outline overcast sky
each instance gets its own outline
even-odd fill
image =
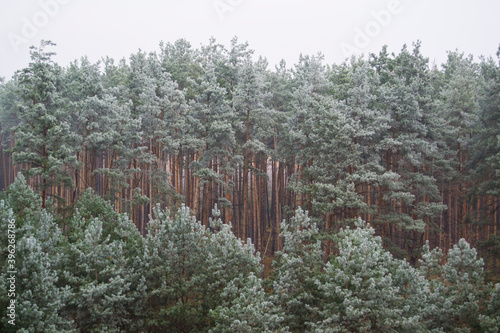
[[[500,43],[500,0],[446,0],[286,0],[142,0],[0,0],[0,77],[10,78],[15,71],[29,65],[29,45],[38,45],[41,39],[51,40],[57,44],[55,60],[63,67],[85,55],[92,61],[96,61],[107,55],[116,59],[127,58],[139,49],[146,51],[159,51],[159,41],[172,42],[180,38],[186,38],[194,48],[207,44],[211,35],[228,47],[232,36],[238,36],[240,42],[247,41],[256,54],[266,57],[273,68],[281,59],[285,59],[289,67],[296,63],[300,54],[324,53],[326,63],[339,63],[353,53],[379,52],[383,45],[388,45],[390,51],[398,52],[405,43],[410,45],[417,40],[422,41],[422,53],[438,65],[446,60],[446,51],[457,49],[467,54],[494,56]]]

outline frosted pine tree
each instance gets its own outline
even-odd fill
[[[456,326],[464,326],[472,328],[479,326],[478,318],[479,308],[483,300],[488,296],[483,274],[483,268],[484,264],[482,259],[478,259],[476,250],[469,245],[464,239],[462,239],[449,250],[446,258],[447,260],[443,268],[442,278],[444,283],[444,287],[441,292],[445,298],[443,306],[444,313],[446,320],[443,326],[445,330],[449,327]]]
[[[259,257],[250,241],[245,244],[232,233],[230,224],[223,224],[219,217],[220,213],[216,207],[212,213],[215,219],[211,220],[210,226],[213,231],[211,239],[211,254],[209,258],[208,272],[210,276],[219,277],[210,286],[209,294],[219,296],[213,299],[210,314],[216,323],[215,332],[244,331],[263,331],[269,327],[277,327],[280,317],[272,313],[273,309],[272,303],[269,302],[258,275],[261,270]]]
[[[73,174],[75,186],[71,197],[72,203],[75,203],[81,193],[86,187],[97,188],[96,178],[94,172],[96,164],[88,161],[96,161],[96,155],[101,153],[106,148],[102,146],[103,137],[99,138],[97,133],[107,124],[103,122],[102,114],[103,110],[97,101],[102,99],[104,92],[100,70],[99,63],[91,63],[85,56],[79,61],[74,60],[64,72],[62,79],[62,91],[61,95],[64,96],[65,107],[70,110],[71,130],[79,135],[81,139],[81,143],[77,150],[76,155],[77,159],[80,163],[75,169]]]
[[[27,236],[17,242],[17,260],[22,263],[18,269],[16,290],[18,290],[18,297],[16,298],[17,306],[16,314],[18,318],[17,332],[37,332],[41,331],[64,332],[73,332],[74,323],[65,316],[66,312],[62,312],[71,296],[70,289],[66,287],[60,288],[57,284],[59,277],[60,271],[54,269],[58,263],[56,258],[49,258],[52,253],[48,253],[43,250],[43,243],[33,236]]]
[[[223,225],[220,220],[213,221],[212,227],[218,230],[213,232],[192,217],[188,208],[182,206],[173,217],[168,211],[163,211],[156,207],[154,219],[150,221],[142,263],[143,276],[138,287],[143,293],[141,303],[137,304],[136,311],[140,320],[137,324],[137,328],[144,328],[151,331],[165,329],[174,332],[193,330],[206,331],[212,324],[209,313],[222,303],[221,292],[231,282],[237,286],[243,286],[249,273],[259,274],[259,257],[255,255],[252,244],[245,245],[232,234],[229,226]],[[219,214],[215,209],[214,216]]]
[[[84,218],[89,214],[84,210],[82,215],[77,209],[71,220],[72,230],[71,236],[67,238],[64,267],[66,271],[63,276],[65,283],[75,288],[75,296],[68,306],[80,329],[85,330],[104,330],[110,332],[116,332],[125,330],[131,325],[133,313],[131,309],[136,295],[135,289],[138,283],[137,257],[142,251],[142,239],[137,229],[131,220],[126,215],[117,215],[115,221],[107,221],[108,215],[103,215],[96,213],[99,217]],[[103,228],[108,223],[113,223],[112,227]]]
[[[30,65],[21,72],[18,77],[18,83],[19,93],[23,101],[19,108],[18,116],[21,123],[11,129],[15,133],[16,145],[12,148],[14,164],[27,163],[31,167],[24,173],[29,177],[40,175],[40,181],[35,185],[41,194],[43,208],[45,208],[49,194],[48,190],[53,185],[59,185],[72,186],[72,180],[67,171],[67,167],[75,166],[77,162],[76,152],[80,139],[76,133],[72,132],[70,118],[60,95],[61,89],[61,68],[52,62],[51,58],[54,53],[45,51],[45,47],[55,45],[49,41],[42,41],[38,49],[32,48]]]
[[[388,119],[388,129],[383,132],[376,149],[380,158],[380,166],[386,171],[375,193],[378,210],[375,220],[379,225],[383,237],[397,230],[405,235],[404,242],[396,245],[408,252],[412,263],[416,261],[418,249],[423,245],[418,235],[425,230],[426,225],[430,223],[442,213],[446,206],[442,204],[435,178],[426,165],[435,157],[437,146],[429,140],[428,133],[427,115],[432,105],[432,87],[429,83],[430,77],[427,59],[420,54],[420,45],[418,41],[411,52],[405,45],[398,55],[389,56],[385,46],[378,56],[371,54],[371,65],[375,67],[380,78],[381,86],[379,92],[380,110]]]
[[[427,308],[422,314],[429,328],[440,328],[445,331],[469,332],[477,330],[482,325],[486,328],[491,326],[498,315],[498,308],[495,304],[495,289],[489,284],[485,282],[483,274],[483,260],[477,257],[477,251],[462,239],[449,250],[447,256],[443,258],[442,251],[437,248],[431,251],[428,245],[424,246],[420,268],[421,272],[428,280],[431,286],[428,298]]]
[[[316,196],[312,194],[313,200],[328,196],[326,192],[334,192],[336,188],[325,189],[322,185],[330,185],[326,175],[321,179],[323,168],[314,166],[317,162],[313,156],[317,152],[322,152],[331,147],[324,147],[331,141],[335,142],[335,134],[340,127],[338,123],[338,115],[333,108],[334,104],[333,100],[326,96],[330,84],[327,79],[323,62],[323,56],[320,54],[316,56],[300,56],[299,61],[292,71],[291,91],[293,98],[283,134],[283,156],[291,158],[291,164],[300,164],[299,169],[292,178],[291,187],[296,193],[304,197],[312,192],[317,191],[312,183],[318,183],[318,187],[323,187],[324,191]],[[305,202],[309,205],[308,209],[311,209],[311,198]]]
[[[252,186],[252,178],[261,177],[260,172],[265,173],[265,170],[256,170],[254,166],[261,162],[261,159],[266,159],[267,153],[267,139],[272,135],[273,127],[272,113],[265,106],[265,102],[270,96],[267,92],[265,77],[265,72],[268,62],[261,58],[255,63],[252,59],[253,50],[249,50],[247,43],[237,45],[237,39],[233,38],[230,49],[228,53],[229,59],[228,63],[231,70],[230,74],[236,75],[236,86],[228,88],[231,98],[232,105],[235,115],[235,122],[233,126],[236,134],[238,144],[235,155],[239,155],[243,158],[239,162],[242,177],[240,189],[241,193],[238,205],[243,206],[238,234],[244,239],[251,235],[257,245],[263,242],[259,224],[260,218],[252,217],[250,213],[252,203],[260,208],[261,203],[255,202],[251,192]]]
[[[2,320],[3,330],[8,333],[10,328],[14,328],[18,332],[38,332],[42,331],[61,332],[74,332],[74,322],[67,317],[67,305],[72,296],[70,288],[60,283],[59,279],[62,273],[62,242],[61,231],[55,222],[53,216],[45,211],[34,214],[27,214],[22,218],[16,216],[8,203],[2,200],[0,204],[0,214],[2,229],[5,233],[2,238],[7,239],[7,224],[9,220],[14,222],[16,234],[15,241],[15,268],[8,266],[6,261],[2,263],[2,292],[2,302],[11,301],[6,298],[8,289],[6,285],[8,276],[15,275],[16,326],[5,323],[10,318],[3,316]],[[17,273],[7,273],[13,270]]]
[[[303,149],[296,155],[299,162],[303,164],[300,182],[304,184],[302,190],[310,196],[310,207],[317,213],[321,213],[326,222],[327,227],[336,230],[343,223],[342,219],[351,219],[361,212],[366,212],[369,208],[361,194],[367,190],[367,186],[375,184],[380,178],[381,170],[378,166],[378,159],[369,152],[377,141],[382,130],[387,127],[387,120],[375,106],[377,97],[378,77],[365,61],[352,59],[351,63],[328,70],[325,74],[319,73],[315,74],[309,73],[310,88],[313,92],[311,101],[304,104],[314,108],[304,114],[304,119],[298,127],[302,127]],[[311,64],[302,66],[310,72],[314,67],[314,59],[310,59]],[[320,84],[326,77],[333,82]],[[329,97],[330,93],[340,99],[335,101]]]
[[[10,135],[9,136],[11,129],[19,123],[17,111],[18,105],[22,103],[22,99],[18,92],[18,79],[16,75],[11,80],[6,82],[0,77],[0,136],[4,149],[9,145],[12,139]]]
[[[143,169],[142,174],[137,172],[133,176],[133,183],[139,184],[141,177],[147,176],[151,181],[151,195],[152,205],[169,202],[170,205],[178,205],[182,194],[174,192],[179,186],[175,175],[182,163],[182,142],[187,134],[185,122],[188,114],[188,108],[185,98],[185,92],[179,89],[178,84],[166,70],[163,66],[163,54],[150,53],[147,57],[145,53],[140,52],[131,56],[131,71],[128,84],[133,94],[133,107],[136,116],[141,118],[142,141],[139,147],[144,150],[131,160],[131,166],[137,170]],[[129,203],[132,208],[137,203],[133,200]],[[164,181],[170,177],[170,181]]]
[[[218,307],[210,312],[211,317],[215,320],[215,327],[209,332],[257,332],[288,332],[283,314],[278,311],[275,306],[270,300],[263,286],[262,280],[257,276],[252,273],[247,277],[244,286],[239,286],[231,281],[224,289],[222,293],[222,298],[232,300],[224,305]]]
[[[177,86],[176,88],[184,92],[188,99],[195,97],[192,84],[202,73],[198,57],[200,51],[197,49],[193,49],[190,43],[185,39],[178,39],[173,44],[168,42],[167,43],[161,42],[160,47],[161,51],[160,56],[162,68],[170,75],[172,81],[176,82]]]
[[[498,282],[494,287],[488,300],[485,313],[480,313],[479,318],[481,327],[485,332],[492,333],[497,333],[499,329],[500,325],[500,285]]]
[[[413,267],[404,261],[394,259],[391,254],[382,247],[382,241],[380,237],[374,236],[375,230],[360,219],[354,229],[347,228],[341,230],[336,236],[336,242],[338,249],[338,254],[327,263],[323,275],[318,277],[315,282],[322,295],[318,319],[314,326],[316,330],[334,332],[346,332],[350,331],[365,332],[381,331],[386,332],[419,332],[424,330],[421,321],[420,313],[425,304],[425,293],[429,290],[425,280]]]
[[[223,48],[214,41],[212,45],[202,47],[199,57],[201,72],[197,79],[191,81],[192,91],[194,95],[190,102],[190,113],[186,124],[191,127],[189,131],[189,141],[183,144],[202,156],[191,163],[195,176],[199,182],[200,190],[202,185],[204,203],[198,204],[198,190],[195,189],[192,208],[197,210],[201,205],[202,217],[202,222],[207,225],[212,205],[208,199],[213,196],[219,203],[220,208],[225,209],[232,205],[231,198],[233,183],[229,181],[230,176],[234,171],[238,158],[234,153],[236,146],[235,126],[234,125],[236,117],[228,99],[229,92],[221,83],[220,73],[218,67],[224,58]]]
[[[245,242],[235,236],[233,232],[231,223],[223,223],[220,217],[220,211],[216,205],[212,212],[213,218],[210,219],[210,232],[207,263],[207,275],[214,277],[207,290],[207,300],[212,299],[213,303],[211,309],[215,308],[221,301],[218,295],[230,280],[233,286],[242,286],[246,284],[249,273],[258,276],[262,269],[260,265],[260,255],[256,251],[250,239]]]
[[[283,325],[293,332],[302,332],[307,331],[317,315],[318,300],[321,292],[316,283],[319,274],[323,266],[323,254],[321,248],[321,242],[316,238],[319,232],[316,224],[312,222],[307,213],[299,208],[288,223],[285,219],[281,225],[281,235],[283,239],[283,250],[278,252],[274,267],[276,274],[273,278],[271,300],[276,307],[279,315],[284,317]]]
[[[41,197],[28,186],[25,178],[20,171],[13,183],[9,186],[5,192],[6,196],[6,202],[13,211],[16,216],[17,224],[18,228],[23,226],[25,220],[29,217],[33,217],[39,214],[42,202]]]
[[[478,102],[479,108],[475,118],[475,122],[470,130],[467,134],[469,137],[468,141],[469,162],[467,166],[467,171],[469,171],[469,180],[475,184],[469,193],[479,196],[490,196],[488,200],[497,201],[500,196],[500,134],[499,117],[500,111],[499,107],[500,95],[500,48],[497,54],[497,59],[484,59],[480,64],[480,82]],[[494,250],[499,248],[500,238],[496,236],[490,231],[489,239],[478,243],[476,247],[489,250],[481,252],[488,265],[498,257],[498,251]],[[479,214],[481,222],[489,220],[493,223],[492,216],[493,209],[485,209]]]
[[[206,320],[202,314],[202,304],[199,298],[201,284],[210,283],[204,279],[208,278],[199,273],[205,266],[203,255],[207,229],[191,217],[188,208],[181,208],[175,216],[171,217],[169,211],[161,211],[158,205],[154,211],[154,218],[149,223],[142,263],[144,274],[138,288],[143,290],[143,299],[138,308],[144,327],[149,330],[167,329],[171,331],[180,331],[204,326]]]
[[[499,108],[500,92],[500,48],[499,48],[496,61],[489,59],[483,61],[480,66],[481,70],[482,83],[480,88],[479,107],[473,134],[470,140],[471,162],[473,179],[480,179],[481,181],[477,189],[478,194],[485,194],[494,196],[498,198],[500,194],[500,130],[498,125],[500,112]]]

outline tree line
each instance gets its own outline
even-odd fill
[[[289,69],[283,61],[271,71],[265,58],[256,57],[248,45],[234,38],[228,48],[213,39],[196,49],[185,40],[160,44],[160,52],[147,53],[140,51],[118,62],[108,58],[94,64],[84,57],[63,68],[53,61],[53,43],[46,41],[31,49],[31,64],[0,85],[0,103],[2,174],[1,187],[6,190],[20,170],[31,187],[41,195],[41,208],[54,208],[64,230],[82,196],[90,189],[110,203],[118,213],[126,213],[145,237],[148,221],[157,205],[174,210],[184,205],[207,227],[216,204],[223,222],[232,222],[236,237],[250,240],[266,259],[282,249],[280,222],[288,218],[301,206],[318,225],[325,238],[323,245],[326,258],[332,252],[335,242],[327,238],[347,226],[353,226],[359,217],[373,226],[387,248],[398,258],[406,257],[415,265],[425,243],[448,250],[463,237],[478,248],[492,272],[496,271],[499,251],[499,126],[500,70],[498,60],[483,57],[478,61],[457,51],[448,53],[448,61],[439,68],[421,54],[419,42],[390,55],[385,46],[378,54],[350,59],[340,64],[326,65],[322,55],[300,55],[298,62]]]
[[[420,52],[420,42],[391,55],[385,47],[378,53],[328,66],[321,55],[302,56],[291,69],[283,62],[269,71],[267,61],[235,38],[227,48],[213,40],[195,50],[186,40],[161,44],[159,53],[136,52],[128,61],[106,58],[94,64],[85,57],[63,68],[53,61],[53,43],[46,41],[31,49],[31,64],[0,85],[1,165],[0,219],[2,238],[2,262],[0,282],[1,332],[352,332],[497,332],[500,325],[500,289],[497,283],[500,155],[500,63],[490,58],[475,59],[453,51],[441,68],[433,67]],[[15,298],[16,326],[11,326],[8,307]],[[8,278],[15,267],[15,296]],[[8,232],[15,224],[15,236]]]

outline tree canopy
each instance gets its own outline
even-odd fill
[[[302,55],[291,68],[283,61],[272,70],[267,61],[235,37],[227,47],[212,39],[197,49],[184,39],[161,44],[158,52],[139,51],[118,62],[108,57],[94,64],[84,57],[63,68],[52,60],[57,46],[48,40],[31,49],[31,63],[8,80],[0,81],[1,177],[0,209],[2,237],[1,330],[9,331],[7,281],[10,240],[15,220],[17,317],[20,331],[195,332],[305,332],[446,332],[451,331],[494,332],[499,323],[499,290],[500,206],[500,134],[499,129],[500,59],[467,56],[457,51],[449,52],[446,64],[431,67],[418,42],[390,55],[385,46],[378,54],[351,58],[339,64],[326,64],[322,54]]]

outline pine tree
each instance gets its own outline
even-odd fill
[[[266,241],[266,247],[273,253],[277,251],[281,248],[279,240],[280,228],[280,224],[282,220],[282,208],[285,204],[284,199],[287,190],[284,183],[285,181],[281,174],[285,172],[286,161],[291,160],[294,153],[290,150],[285,149],[281,149],[282,143],[286,137],[287,117],[288,112],[291,108],[293,97],[290,89],[292,83],[290,70],[286,68],[286,63],[283,59],[279,65],[275,67],[275,71],[267,73],[266,81],[269,87],[270,97],[269,102],[269,108],[274,110],[273,117],[275,119],[274,126],[274,132],[272,135],[272,150],[270,150],[271,164],[271,169],[272,173],[271,178],[271,201],[270,226],[271,235],[268,235],[268,240],[273,240],[269,248]],[[263,252],[263,257],[267,256],[267,252]]]
[[[480,303],[484,296],[485,288],[484,284],[483,269],[484,263],[482,259],[478,259],[476,250],[472,248],[463,238],[448,252],[446,264],[443,267],[443,277],[445,284],[444,292],[449,302],[445,302],[449,323],[454,325],[458,322],[464,323],[473,328],[478,325],[477,318]]]
[[[421,313],[426,303],[425,293],[429,290],[423,277],[405,261],[394,259],[391,254],[382,247],[382,241],[380,237],[374,236],[375,230],[361,220],[357,220],[356,229],[344,228],[336,235],[338,254],[327,263],[323,275],[317,278],[316,283],[321,293],[321,310],[314,328],[321,331],[344,332],[352,331],[361,332],[384,331],[382,332],[425,331],[422,322]]]
[[[18,123],[17,110],[18,104],[22,102],[18,93],[17,82],[17,76],[14,76],[13,79],[7,82],[1,81],[0,84],[0,103],[1,108],[0,117],[1,131],[4,136],[2,140],[7,140],[10,129]],[[1,141],[5,143],[7,141]]]
[[[136,309],[140,319],[137,326],[152,332],[163,330],[178,332],[194,330],[205,331],[212,325],[209,312],[221,304],[221,295],[223,288],[231,282],[237,286],[243,286],[249,273],[258,274],[260,258],[255,255],[252,243],[244,244],[235,237],[228,225],[224,225],[219,218],[212,222],[212,231],[192,217],[188,208],[182,206],[174,217],[169,212],[161,210],[158,205],[154,212],[155,216],[150,222],[142,261],[143,276],[138,287],[142,292],[142,298]],[[215,209],[213,215],[218,217],[220,212]]]
[[[6,150],[14,145],[14,139],[11,130],[19,121],[17,114],[17,106],[21,103],[21,99],[18,93],[17,86],[17,78],[15,75],[10,81],[6,82],[0,79],[0,156],[2,156],[2,162],[0,165],[3,171],[3,176],[0,180],[0,189],[6,189],[13,180],[11,177],[16,175],[10,172],[11,166],[11,158]]]
[[[34,217],[39,214],[42,201],[39,195],[32,190],[26,183],[26,179],[20,171],[15,180],[8,188],[5,193],[7,197],[6,200],[9,206],[13,211],[17,218],[19,227],[23,225],[24,221],[30,217]]]
[[[371,54],[371,65],[376,68],[381,83],[379,100],[381,111],[388,118],[387,129],[376,146],[380,157],[380,166],[386,170],[382,181],[376,189],[378,211],[375,222],[381,223],[380,227],[383,237],[391,238],[400,232],[402,241],[397,245],[411,254],[411,261],[415,262],[418,250],[421,246],[426,225],[439,216],[446,207],[442,204],[435,178],[427,166],[428,161],[432,160],[436,147],[427,137],[428,131],[426,117],[432,104],[432,94],[428,62],[420,52],[420,43],[417,42],[411,53],[405,45],[399,54],[389,58],[385,47],[378,56]]]
[[[73,295],[68,286],[61,286],[58,282],[63,271],[61,266],[62,256],[60,252],[61,246],[61,231],[54,221],[52,215],[42,211],[39,221],[30,221],[31,231],[17,243],[17,260],[22,262],[18,274],[21,285],[19,289],[23,291],[18,300],[19,308],[19,320],[26,325],[27,331],[48,331],[52,330],[63,332],[72,331],[74,323],[65,316],[65,307]]]
[[[78,146],[79,138],[77,134],[72,132],[67,110],[63,108],[60,95],[61,87],[61,68],[52,62],[51,57],[54,53],[44,51],[46,46],[55,45],[50,42],[42,41],[38,49],[32,48],[30,66],[21,72],[18,79],[19,93],[23,101],[19,108],[18,115],[21,123],[11,129],[15,134],[16,146],[12,149],[14,164],[26,163],[27,168],[25,172],[29,177],[36,176],[41,176],[35,179],[37,188],[41,193],[42,207],[45,208],[51,186],[58,185],[72,186],[72,180],[68,173],[68,168],[77,164],[74,148]]]
[[[500,182],[499,178],[500,172],[500,146],[498,140],[500,133],[498,124],[499,120],[500,80],[500,60],[497,63],[490,59],[481,62],[481,74],[483,83],[480,88],[479,107],[476,123],[473,134],[470,140],[471,152],[471,165],[474,179],[478,179],[481,183],[477,188],[478,194],[489,195],[499,198],[500,194],[499,189]],[[500,59],[500,47],[497,56]]]
[[[17,243],[17,260],[22,263],[18,270],[18,277],[16,289],[20,290],[16,299],[18,305],[16,314],[18,317],[18,332],[37,332],[41,331],[64,332],[73,332],[72,323],[61,315],[61,309],[65,307],[70,298],[71,293],[68,288],[58,288],[57,283],[60,273],[52,267],[58,264],[49,258],[50,254],[43,250],[43,243],[31,235],[21,239]]]
[[[302,191],[310,192],[311,209],[325,217],[327,228],[337,229],[342,220],[351,219],[358,214],[368,210],[367,199],[361,195],[367,190],[365,186],[375,183],[380,174],[380,169],[373,165],[378,161],[370,156],[370,145],[377,141],[378,131],[386,127],[386,120],[374,106],[376,97],[377,77],[364,61],[353,59],[351,63],[328,73],[332,80],[342,80],[341,82],[323,83],[323,93],[319,94],[321,88],[313,88],[315,96],[309,106],[317,106],[305,114],[302,129],[305,138],[303,148],[297,156],[302,165],[302,174],[299,182],[306,185]],[[331,89],[345,89],[349,97],[345,100],[333,101],[326,93]],[[326,74],[316,74],[313,79],[317,85]],[[334,219],[337,225],[333,225]]]
[[[240,164],[241,170],[241,199],[239,203],[242,207],[239,234],[243,239],[251,235],[258,245],[261,241],[259,219],[254,209],[258,206],[252,182],[252,177],[256,177],[256,173],[252,172],[254,162],[260,153],[267,154],[267,145],[261,141],[266,139],[272,135],[272,118],[268,110],[265,106],[265,100],[269,97],[266,91],[264,71],[268,63],[262,59],[254,63],[251,58],[252,51],[248,49],[248,44],[237,44],[237,39],[233,38],[229,52],[229,65],[232,70],[231,74],[236,75],[236,87],[230,87],[230,92],[232,96],[232,105],[237,120],[235,126],[236,135],[238,139],[238,151],[243,160]]]
[[[102,124],[103,119],[102,108],[98,105],[98,101],[102,100],[104,93],[102,78],[100,72],[99,63],[92,64],[85,56],[79,62],[75,61],[64,71],[62,82],[62,94],[66,108],[70,109],[71,129],[81,137],[81,144],[78,148],[76,154],[77,159],[80,163],[78,168],[75,168],[73,177],[75,185],[75,189],[71,195],[71,200],[74,204],[79,195],[87,188],[93,188],[97,190],[94,171],[97,163],[97,155],[103,151],[102,143],[103,139],[98,137],[99,133],[106,124]]]
[[[283,323],[292,332],[302,332],[309,329],[317,314],[317,307],[320,290],[315,282],[323,266],[323,254],[321,248],[321,242],[317,238],[319,230],[316,225],[302,209],[298,208],[289,222],[283,221],[281,225],[281,235],[283,239],[283,250],[277,253],[275,264],[275,277],[273,277],[271,300],[278,309],[278,314],[284,317]]]
[[[179,39],[172,44],[160,42],[161,56],[160,54],[162,68],[169,74],[173,81],[177,83],[177,88],[180,90],[185,92],[188,100],[196,96],[192,88],[193,81],[197,79],[202,73],[201,65],[197,60],[198,50],[193,50],[190,43],[184,39]]]
[[[446,80],[441,92],[440,100],[441,115],[447,122],[445,136],[449,148],[454,154],[451,159],[453,170],[447,171],[447,176],[452,178],[446,183],[451,184],[444,189],[448,192],[456,192],[456,198],[453,206],[449,207],[452,223],[449,228],[453,241],[457,241],[461,237],[466,236],[467,225],[477,216],[470,216],[468,205],[471,201],[468,182],[469,144],[471,134],[475,125],[479,106],[478,101],[478,93],[479,81],[477,64],[473,63],[472,57],[465,57],[461,54],[454,52],[448,54],[448,60],[444,66],[444,76]],[[462,226],[462,230],[458,231],[458,225]]]
[[[264,289],[262,281],[256,276],[251,273],[248,277],[243,287],[236,285],[231,281],[224,289],[222,296],[229,300],[226,304],[218,307],[210,312],[211,317],[213,317],[217,325],[209,332],[289,332],[285,325],[283,315],[277,312],[273,303],[269,301],[268,296]]]
[[[74,318],[79,328],[83,331],[107,331],[111,332],[128,331],[134,317],[133,310],[133,305],[137,298],[137,286],[139,282],[138,258],[142,251],[142,238],[133,222],[125,215],[118,215],[101,199],[88,191],[80,204],[81,212],[77,209],[71,219],[70,225],[72,230],[71,234],[66,237],[63,266],[64,270],[64,282],[75,290],[74,298],[67,305],[69,315]]]
[[[52,215],[45,210],[41,211],[38,204],[31,208],[27,205],[21,209],[18,205],[30,196],[40,203],[41,199],[27,187],[21,174],[12,186],[11,184],[7,201],[0,201],[0,211],[2,227],[2,239],[7,240],[8,223],[13,223],[15,234],[14,253],[15,269],[8,265],[7,245],[5,241],[2,251],[2,292],[2,302],[7,295],[7,276],[15,275],[16,326],[7,325],[8,316],[4,316],[3,327],[7,333],[9,328],[14,327],[17,332],[37,332],[41,331],[62,332],[74,332],[74,323],[66,315],[66,307],[72,296],[70,288],[59,282],[62,272],[61,266],[62,258],[62,234]],[[8,273],[13,271],[17,273]]]
[[[90,151],[97,153],[99,152],[104,153],[105,159],[102,163],[103,166],[95,169],[94,174],[103,175],[100,179],[101,185],[99,188],[101,193],[107,198],[115,201],[119,200],[118,194],[123,188],[128,186],[127,180],[138,170],[130,167],[131,161],[142,149],[132,145],[139,142],[142,134],[140,130],[140,120],[131,118],[131,104],[120,105],[115,97],[108,95],[104,95],[102,99],[94,98],[87,100],[83,112],[87,114],[92,113],[97,113],[97,119],[93,117],[92,122],[97,122],[97,126],[93,126],[88,123],[93,133],[86,138],[86,143]]]
[[[190,112],[188,123],[192,126],[190,134],[191,141],[184,146],[192,148],[194,154],[198,156],[197,160],[191,163],[193,174],[197,179],[193,194],[192,207],[196,213],[201,212],[201,221],[207,225],[211,207],[216,203],[224,210],[232,210],[232,191],[234,187],[230,180],[236,166],[237,156],[234,156],[236,141],[234,124],[235,120],[235,115],[227,98],[228,90],[219,84],[220,76],[217,66],[218,58],[223,57],[222,49],[213,45],[204,47],[200,53],[200,63],[202,72],[197,81],[192,81],[192,90],[195,95],[190,102]],[[203,187],[202,198],[203,202],[199,202],[201,186]],[[232,214],[225,214],[229,219]]]
[[[428,299],[428,306],[423,316],[429,328],[439,327],[445,331],[457,330],[461,328],[465,331],[474,331],[479,329],[481,324],[480,314],[485,310],[490,291],[494,300],[494,290],[484,281],[483,270],[484,263],[482,259],[478,259],[476,250],[469,245],[465,240],[461,239],[448,253],[443,264],[443,252],[438,248],[430,251],[428,244],[424,246],[420,268],[421,272],[429,281],[431,287]],[[491,324],[491,320],[495,320],[495,311],[492,307],[493,317],[483,317],[485,327]]]
[[[157,203],[166,204],[170,206],[179,205],[183,198],[184,190],[180,168],[182,168],[182,141],[186,135],[186,120],[188,108],[185,98],[185,93],[179,89],[177,84],[163,66],[163,57],[152,53],[147,56],[140,52],[131,56],[131,71],[129,81],[129,87],[133,94],[134,112],[141,120],[142,140],[140,144],[142,152],[132,159],[130,167],[141,172],[135,172],[130,182],[130,198],[128,203],[135,219],[142,217],[144,221]],[[133,199],[132,190],[135,186],[134,191],[141,191],[144,198],[148,197],[152,201],[148,206],[148,210],[138,211],[133,207],[138,201]],[[145,231],[145,220],[140,230]]]
[[[486,312],[484,315],[483,313],[479,315],[480,324],[482,329],[486,332],[498,332],[498,327],[500,327],[500,284],[496,284],[494,288],[491,293],[490,298],[487,304]]]

